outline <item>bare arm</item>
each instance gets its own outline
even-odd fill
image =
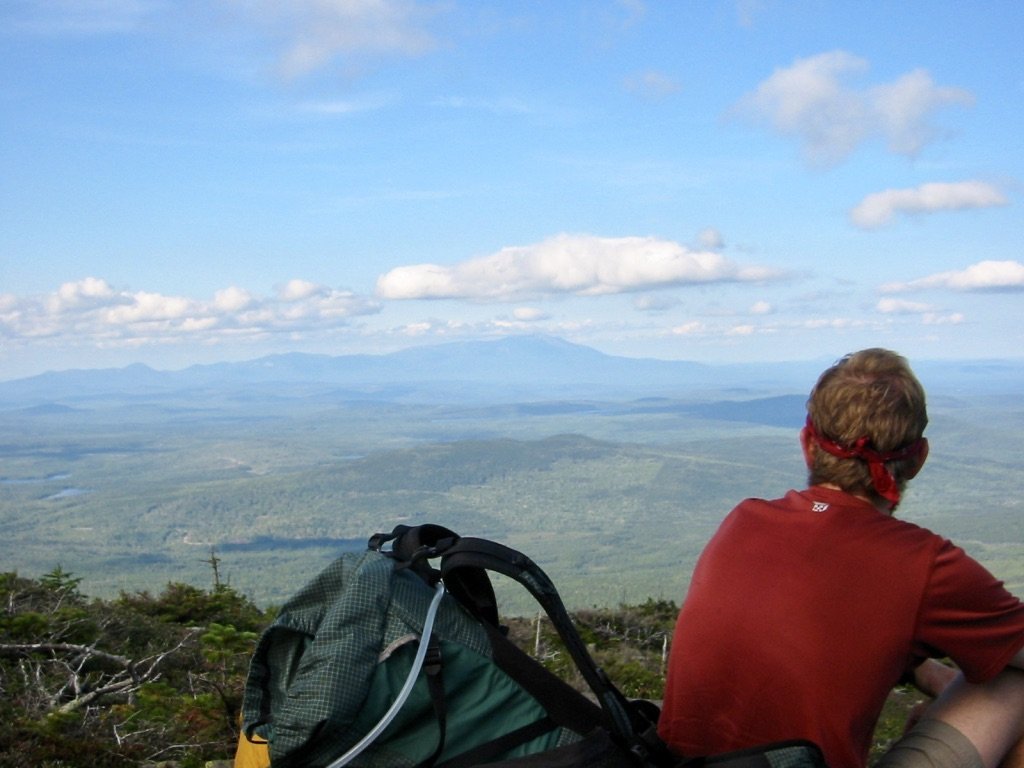
[[[938,697],[958,674],[958,670],[934,659],[927,659],[914,669],[914,686],[923,693],[933,698]]]

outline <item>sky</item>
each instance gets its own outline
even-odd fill
[[[717,363],[834,358],[860,347],[885,346],[915,359],[1020,358],[1024,351],[1024,3],[1014,0],[885,3],[826,0],[5,0],[0,5],[0,380],[71,368],[117,367],[139,362],[163,369],[284,352],[381,354],[416,345],[544,333],[614,354]]]

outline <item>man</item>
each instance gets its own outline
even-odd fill
[[[685,756],[714,754],[792,738],[808,739],[820,745],[831,768],[862,768],[866,763],[874,727],[888,693],[901,679],[915,682],[927,695],[943,694],[922,719],[882,760],[891,767],[993,768],[1006,758],[1020,761],[1022,749],[1012,749],[1024,731],[1024,605],[960,549],[930,531],[892,517],[907,482],[919,472],[927,457],[925,393],[903,358],[887,350],[871,349],[848,355],[821,375],[807,403],[808,419],[799,437],[809,472],[809,488],[774,501],[748,499],[731,512],[700,557],[675,630],[659,732],[674,750]],[[935,660],[947,658],[958,664],[959,673]]]

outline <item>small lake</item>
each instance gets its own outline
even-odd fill
[[[89,489],[75,488],[66,488],[56,493],[45,497],[44,500],[51,500],[74,497],[91,492]]]

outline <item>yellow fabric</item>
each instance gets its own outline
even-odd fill
[[[270,764],[269,752],[267,743],[260,741],[252,742],[247,739],[243,732],[239,737],[235,757],[234,768],[269,768]]]

